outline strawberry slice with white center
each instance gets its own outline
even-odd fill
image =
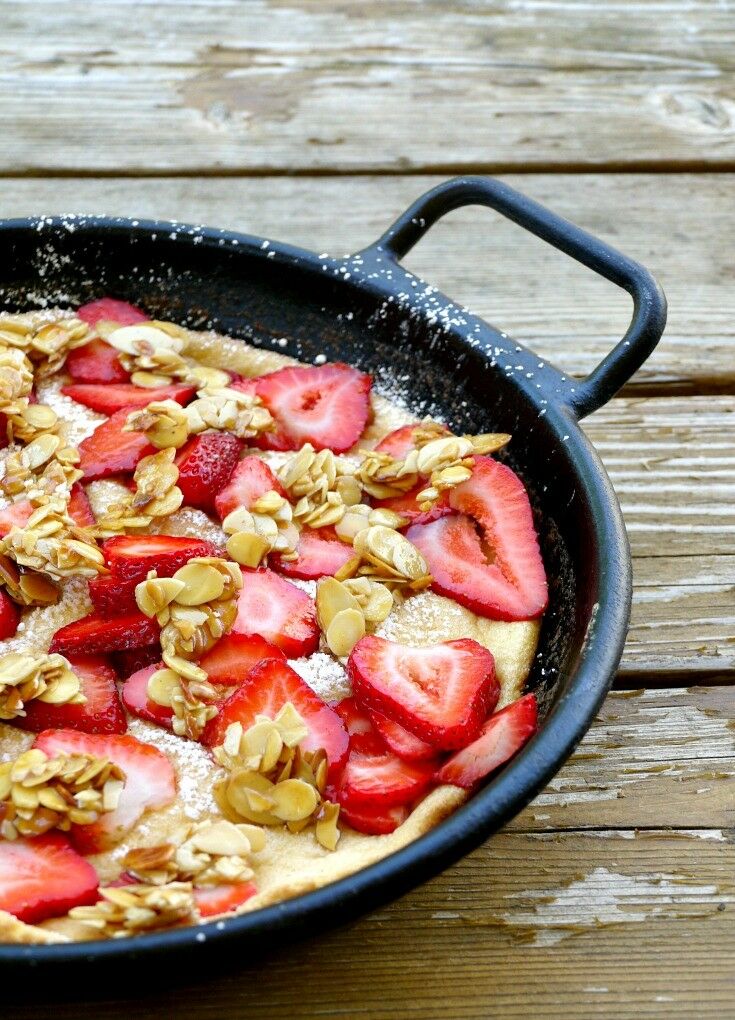
[[[253,882],[239,882],[241,883],[223,884],[211,887],[194,888],[194,899],[201,918],[209,918],[235,912],[245,903],[257,893],[257,888]]]
[[[386,835],[391,833],[407,819],[410,813],[409,808],[404,805],[398,805],[387,808],[377,808],[357,807],[351,804],[341,803],[339,821],[347,824],[357,831],[369,835]]]
[[[495,675],[494,660],[489,651],[473,639],[461,639],[424,647],[411,647],[371,635],[361,639],[354,647],[348,661],[347,670],[357,701],[367,709],[382,712],[437,749],[448,750],[463,746],[476,736],[485,718],[497,702],[500,687]]]
[[[102,339],[94,339],[84,346],[70,351],[65,362],[65,367],[75,383],[127,383],[130,379],[130,375],[121,364],[118,351]]]
[[[152,402],[170,399],[184,405],[195,395],[196,387],[182,384],[173,385],[152,389],[124,383],[112,384],[81,383],[63,386],[60,391],[65,395],[93,410],[110,415],[122,409],[132,410],[143,407]]]
[[[94,432],[79,444],[80,460],[79,467],[86,481],[96,480],[120,473],[133,471],[142,457],[157,452],[143,433],[123,431],[129,412],[126,408],[114,414],[108,419],[97,426]]]
[[[231,512],[241,507],[249,509],[259,497],[272,490],[285,497],[286,493],[277,477],[266,463],[254,454],[244,458],[236,464],[229,477],[229,481],[216,496],[215,508],[222,521]]]
[[[127,302],[109,297],[104,297],[87,303],[79,307],[76,316],[93,328],[101,321],[115,322],[118,326],[133,325],[148,321],[149,317],[139,309]]]
[[[264,433],[261,437],[264,447],[272,449],[298,449],[305,443],[311,443],[316,450],[329,449],[336,453],[345,452],[359,439],[368,421],[370,406],[369,398],[372,381],[370,376],[342,363],[334,363],[321,366],[293,366],[259,377],[256,381],[256,392],[275,419],[279,427],[277,433]]]
[[[314,600],[300,589],[268,569],[249,570],[243,569],[243,586],[238,598],[238,612],[233,628],[234,633],[247,634],[258,634],[282,650],[288,658],[299,658],[308,655],[317,650],[319,639],[319,631]]]
[[[130,713],[145,720],[172,730],[173,718],[173,708],[160,705],[149,698],[147,689],[149,680],[153,673],[164,666],[160,661],[154,664],[141,669],[129,676],[125,681],[122,687],[122,700],[125,707]]]
[[[437,751],[434,746],[421,739],[394,720],[384,714],[373,709],[369,713],[373,726],[389,749],[405,761],[422,761],[437,760]]]
[[[93,613],[60,629],[53,637],[49,650],[63,655],[76,654],[98,654],[144,647],[158,640],[160,629],[157,621],[138,612],[112,618],[105,618]]]
[[[433,578],[432,590],[450,597],[478,614],[494,619],[511,621],[536,618],[544,612],[548,601],[547,582],[528,496],[521,481],[510,468],[487,457],[476,457],[472,477],[452,490],[449,503],[460,514],[423,525],[412,526],[405,536],[424,554]],[[473,522],[477,522],[482,532],[480,537]]]
[[[109,848],[119,841],[137,822],[146,810],[163,808],[172,802],[176,795],[175,771],[165,754],[154,747],[139,741],[131,735],[108,735],[82,733],[70,730],[46,730],[38,736],[34,745],[51,757],[61,754],[87,754],[112,761],[126,774],[117,809],[102,814],[96,823],[72,826],[71,835],[76,846],[82,853],[97,853]]]
[[[536,697],[532,694],[527,694],[490,717],[483,726],[479,736],[471,743],[448,759],[436,773],[436,782],[454,785],[469,789],[485,777],[505,763],[519,751],[536,731],[538,718]]]
[[[72,729],[90,733],[126,733],[127,725],[116,683],[116,673],[105,656],[90,655],[69,655],[69,661],[74,672],[81,680],[81,693],[87,700],[80,704],[51,704],[35,699],[25,703],[26,716],[13,719],[13,724],[23,729],[38,732],[49,729]]]
[[[0,640],[13,637],[16,633],[21,617],[21,612],[17,605],[13,602],[5,591],[0,588]]]
[[[393,807],[411,804],[426,792],[433,782],[435,767],[433,762],[406,762],[386,748],[371,746],[363,741],[355,742],[351,741],[347,761],[336,783],[336,800],[348,809],[358,812],[365,810],[383,812]]]
[[[254,667],[238,689],[224,702],[218,715],[208,723],[201,737],[201,742],[210,748],[222,743],[229,725],[238,721],[245,729],[254,724],[259,713],[274,718],[287,702],[292,703],[310,732],[300,745],[303,750],[311,751],[323,748],[328,756],[330,775],[341,767],[348,749],[348,735],[337,712],[322,700],[286,662],[276,659],[269,659]]]
[[[146,579],[149,570],[156,569],[158,576],[170,576],[194,557],[205,557],[218,555],[215,547],[208,541],[189,537],[160,535],[148,535],[130,536],[124,535],[112,538],[103,543],[102,548],[106,563],[115,577],[122,581],[138,582]]]
[[[384,747],[384,743],[375,730],[368,714],[358,703],[354,697],[347,697],[335,704],[334,709],[343,721],[350,739],[350,746],[360,746],[363,737],[365,743],[371,746]]]
[[[222,637],[200,660],[199,665],[207,672],[209,682],[215,685],[230,686],[237,686],[245,680],[255,666],[268,659],[286,660],[283,651],[257,634],[248,635],[237,633],[231,633]]]
[[[352,546],[342,542],[330,527],[320,529],[305,529],[301,531],[297,548],[298,558],[294,560],[284,560],[280,555],[272,554],[269,559],[270,567],[286,576],[304,580],[314,580],[326,576],[333,576],[355,555]]]
[[[6,507],[0,510],[0,537],[4,537],[15,527],[24,528],[35,509],[36,509],[29,500],[21,500]]]
[[[40,836],[0,842],[0,908],[28,924],[36,924],[48,918],[63,915],[76,906],[89,905],[97,902],[99,880],[94,867],[76,852],[67,838],[60,833],[50,832]]]

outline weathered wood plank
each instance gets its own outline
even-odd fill
[[[734,392],[735,379],[735,290],[732,286],[731,254],[726,239],[735,234],[735,175],[611,175],[509,176],[506,180],[625,250],[658,274],[669,297],[670,313],[665,339],[629,388],[673,392]],[[398,213],[441,177],[318,179],[305,178],[116,180],[4,180],[0,192],[0,216],[76,211],[177,219],[231,227],[336,254],[357,250],[377,238]],[[460,210],[435,226],[405,262],[407,267],[572,374],[587,373],[624,333],[630,313],[628,296],[488,211]]]
[[[97,0],[95,4],[6,1],[3,5],[0,167],[6,171],[101,170],[113,172],[323,170],[410,170],[445,167],[581,166],[701,163],[731,165],[735,159],[734,27],[729,7],[696,0],[648,0],[600,5],[566,0],[512,4],[458,0],[417,5],[400,0],[363,7],[338,3],[285,3],[281,0],[200,0],[192,4],[147,1],[136,5],[135,31],[130,33],[131,7],[122,0]]]
[[[540,796],[509,825],[511,830],[639,829],[668,827],[730,830],[735,827],[735,688],[729,686],[650,690],[616,691],[611,693],[578,750]]]
[[[394,904],[331,934],[257,958],[212,982],[206,967],[198,974],[177,975],[174,986],[151,992],[140,986],[146,1016],[207,1020],[248,1015],[277,1020],[285,1016],[412,1020],[551,1017],[556,1018],[722,1017],[731,1015],[732,995],[731,959],[735,948],[735,933],[730,916],[735,905],[734,846],[718,834],[684,831],[638,833],[624,830],[607,833],[502,834],[439,878]],[[94,1017],[107,1020],[121,1016],[125,1007],[117,999],[94,1002]],[[78,1017],[79,1003],[54,1003],[54,1015],[64,1020]],[[28,1002],[11,1013],[18,1020],[36,1020],[38,1005]]]

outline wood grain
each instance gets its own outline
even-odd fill
[[[701,0],[648,0],[600,5],[571,0],[519,3],[432,0],[420,5],[401,0],[369,5],[271,0],[136,3],[131,33],[131,5],[123,1],[6,3],[3,7],[0,167],[8,173],[62,171],[129,173],[306,171],[310,172],[413,171],[425,168],[513,167],[734,165],[735,161],[735,90],[733,70],[735,27],[728,7]]]
[[[735,234],[735,175],[584,175],[514,175],[506,180],[641,261],[659,276],[670,301],[669,323],[662,343],[628,388],[633,392],[735,392],[735,294],[729,238]],[[238,229],[337,254],[358,250],[377,238],[396,215],[443,177],[316,179],[305,178],[116,180],[60,179],[53,180],[9,179],[0,188],[0,216],[18,216],[77,211],[201,222]],[[488,210],[464,209],[437,223],[405,261],[407,266],[459,302],[532,347],[571,374],[585,374],[608,352],[627,327],[631,309],[627,295]]]

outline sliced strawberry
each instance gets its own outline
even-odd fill
[[[9,533],[14,526],[24,528],[35,509],[29,500],[21,500],[6,507],[0,510],[0,537],[3,537]]]
[[[258,634],[281,649],[288,658],[297,658],[311,654],[318,648],[319,634],[314,600],[304,592],[269,569],[249,570],[243,569],[243,586],[238,599],[238,613],[233,629],[238,634]]]
[[[379,747],[385,746],[382,740],[376,732],[369,715],[358,703],[354,697],[346,697],[334,705],[335,710],[342,720],[350,738],[351,745],[360,743],[360,738],[369,738],[369,742]]]
[[[523,484],[510,468],[487,457],[476,457],[472,477],[452,490],[449,503],[461,515],[440,520],[428,525],[412,527],[407,534],[408,539],[420,549],[429,565],[435,591],[451,597],[471,610],[493,619],[516,620],[535,618],[545,611],[548,599],[547,583],[528,497]],[[478,522],[482,532],[481,539],[472,521]],[[492,550],[492,559],[485,553],[486,546]]]
[[[218,494],[215,501],[216,510],[222,521],[230,513],[240,507],[250,508],[257,499],[265,493],[272,490],[285,497],[286,493],[277,477],[266,463],[254,454],[238,462],[232,472],[227,485]]]
[[[12,601],[5,590],[0,589],[0,640],[13,637],[16,633],[21,617],[21,612],[17,605]]]
[[[135,672],[126,679],[122,687],[122,700],[125,707],[131,714],[169,729],[172,729],[173,712],[172,708],[160,705],[150,699],[147,692],[148,681],[153,673],[164,665],[160,662],[160,647],[159,649],[159,661]]]
[[[192,438],[179,452],[175,460],[179,473],[177,484],[184,496],[184,504],[211,512],[214,508],[215,498],[226,485],[238,461],[244,445],[243,441],[232,435],[224,432],[206,432]]]
[[[234,912],[257,893],[257,887],[251,882],[230,883],[206,888],[204,887],[194,889],[194,899],[201,918],[208,918],[223,914]]]
[[[485,718],[497,702],[500,688],[495,673],[493,657],[489,651],[473,639],[461,639],[424,647],[403,645],[372,635],[363,638],[356,644],[348,660],[347,671],[357,701],[367,709],[376,709],[401,723],[405,728],[438,749],[452,749],[463,746],[476,736]]]
[[[351,743],[347,761],[336,783],[337,800],[340,804],[358,812],[365,809],[382,812],[391,807],[410,804],[424,793],[432,783],[435,769],[434,762],[408,762],[401,759],[388,749]]]
[[[155,569],[159,576],[170,576],[193,557],[204,557],[216,555],[216,548],[208,541],[188,537],[161,535],[141,535],[139,536],[118,536],[110,539],[103,543],[102,548],[106,562],[115,577],[123,581],[137,582],[145,579],[149,570]]]
[[[214,685],[235,686],[245,681],[254,667],[268,659],[286,660],[283,651],[257,634],[230,633],[224,636],[204,655],[198,664],[208,673],[208,680]]]
[[[449,491],[442,491],[434,507],[426,511],[422,511],[417,500],[418,494],[427,487],[425,483],[419,483],[412,489],[405,493],[395,497],[374,501],[374,506],[388,509],[404,517],[410,524],[426,524],[454,513],[449,503]]]
[[[356,807],[350,804],[341,804],[340,811],[340,822],[345,822],[358,832],[370,835],[381,835],[390,834],[408,818],[410,812],[406,806],[401,805],[385,808]]]
[[[437,751],[435,747],[416,736],[399,723],[382,713],[372,709],[369,714],[372,723],[387,747],[396,755],[406,761],[428,761],[437,759]]]
[[[480,780],[505,763],[519,751],[536,731],[538,718],[536,697],[532,694],[527,694],[490,717],[483,726],[479,735],[473,742],[450,757],[435,774],[437,782],[471,788]]]
[[[274,420],[273,426],[268,432],[252,439],[250,443],[257,448],[283,451],[291,449],[291,443],[284,429]],[[257,396],[258,378],[236,377],[230,383],[230,388],[240,391],[252,396]]]
[[[386,453],[397,459],[403,459],[414,446],[414,434],[416,429],[422,427],[422,423],[414,423],[397,428],[384,437],[375,447],[376,452]],[[449,434],[449,430],[439,423],[433,423],[444,433]]]
[[[130,379],[130,375],[121,364],[118,351],[102,339],[94,339],[85,345],[70,351],[64,365],[74,381],[78,383],[127,383]]]
[[[150,619],[138,611],[137,613],[111,618],[106,618],[93,613],[60,629],[53,637],[49,651],[64,654],[96,654],[143,647],[152,644],[158,639],[159,627],[155,619]]]
[[[286,703],[291,702],[301,716],[309,730],[309,734],[300,746],[306,751],[322,748],[326,751],[331,771],[338,770],[344,760],[348,746],[348,735],[338,714],[317,695],[294,670],[283,661],[270,659],[255,666],[242,684],[224,703],[218,715],[208,723],[201,737],[202,744],[212,747],[222,743],[228,726],[239,721],[245,730],[256,721],[256,715],[263,714],[273,718]]]
[[[185,404],[195,395],[196,387],[180,384],[157,388],[149,388],[139,387],[132,384],[82,384],[65,385],[61,390],[63,394],[94,410],[110,415],[122,409],[132,410],[146,406],[153,401],[174,400],[181,404]]]
[[[90,503],[86,493],[81,484],[76,483],[72,486],[71,495],[68,507],[69,513],[79,527],[93,527],[96,523],[96,519],[92,511]]]
[[[113,574],[107,574],[90,579],[88,583],[90,596],[95,612],[104,617],[111,617],[131,614],[139,612],[135,597],[135,591],[136,581],[121,580]]]
[[[285,560],[279,555],[271,555],[269,562],[272,568],[285,576],[305,580],[317,579],[326,576],[333,576],[354,554],[351,546],[339,540],[331,529],[305,529],[301,532],[297,548],[298,556],[297,560]]]
[[[34,924],[48,918],[66,914],[72,907],[93,904],[98,900],[98,876],[93,866],[75,851],[66,837],[60,833],[50,832],[40,836],[0,842],[0,908],[28,924]]]
[[[275,419],[279,427],[278,433],[265,433],[262,438],[266,447],[273,449],[298,449],[308,441],[318,450],[329,448],[336,453],[347,451],[358,440],[369,420],[371,377],[345,364],[334,363],[321,366],[300,366],[288,367],[256,379],[256,392]]]
[[[139,309],[127,302],[112,298],[104,297],[87,303],[79,307],[76,313],[78,317],[91,326],[96,326],[98,322],[105,320],[114,322],[121,326],[126,325],[132,325],[143,322],[148,321],[149,317]]]
[[[151,745],[143,743],[130,735],[106,735],[81,733],[70,730],[46,730],[37,737],[34,745],[52,757],[61,753],[79,753],[108,758],[125,772],[124,786],[116,810],[102,814],[98,821],[90,825],[73,825],[72,838],[80,852],[92,853],[104,850],[120,840],[124,834],[132,828],[147,809],[161,808],[171,803],[177,794],[174,770],[166,755]]]
[[[120,410],[98,426],[93,433],[78,444],[81,457],[79,467],[83,471],[85,481],[91,481],[123,472],[132,472],[142,457],[156,452],[143,433],[122,431],[128,416],[128,410]]]
[[[87,700],[81,704],[51,704],[36,700],[28,701],[25,706],[26,715],[12,721],[22,729],[38,732],[48,729],[71,729],[91,733],[126,733],[127,726],[116,684],[116,674],[106,657],[91,655],[69,655],[69,661],[74,672],[81,679],[81,692]]]
[[[120,651],[112,654],[111,659],[118,676],[124,679],[129,677],[140,670],[159,662],[161,654],[160,642],[140,648]]]

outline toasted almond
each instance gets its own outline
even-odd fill
[[[331,621],[325,633],[327,643],[333,654],[339,658],[348,656],[358,641],[365,636],[366,629],[364,616],[359,609],[344,609],[336,614]]]
[[[226,544],[227,553],[238,563],[249,568],[257,568],[272,547],[270,541],[260,535],[243,531],[231,535]]]
[[[277,784],[270,793],[273,803],[272,813],[279,819],[286,822],[298,822],[308,819],[314,811],[318,802],[318,794],[314,787],[299,779],[289,779]]]
[[[360,606],[358,601],[342,583],[333,577],[324,577],[317,582],[316,601],[317,616],[320,628],[325,632],[336,615],[344,610],[353,610],[359,612]]]
[[[148,698],[157,704],[166,707],[171,707],[173,697],[181,688],[179,675],[171,668],[156,670],[148,680],[147,689]]]
[[[224,579],[219,571],[214,567],[202,562],[191,561],[174,573],[174,579],[183,582],[185,586],[176,597],[179,604],[187,606],[197,606],[219,599],[224,590]]]

